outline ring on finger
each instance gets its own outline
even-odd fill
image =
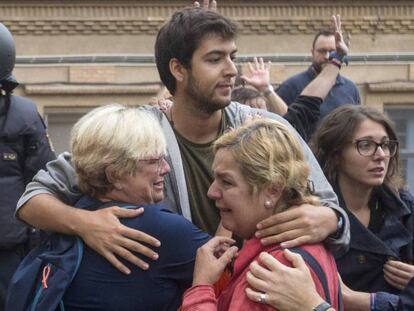
[[[260,293],[258,300],[258,302],[263,303],[261,304],[266,304],[267,296],[267,294],[265,293]]]

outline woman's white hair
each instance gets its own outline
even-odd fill
[[[105,194],[112,186],[108,180],[105,173],[106,168],[110,165],[117,178],[135,174],[139,160],[166,154],[166,142],[160,124],[150,112],[117,104],[112,104],[94,109],[81,118],[74,126],[71,132],[71,141],[72,161],[77,174],[79,186],[82,192],[93,196]]]

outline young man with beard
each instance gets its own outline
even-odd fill
[[[234,61],[237,50],[235,42],[237,25],[214,11],[193,8],[179,11],[159,30],[155,46],[156,63],[162,81],[174,97],[174,105],[166,115],[155,107],[137,108],[150,110],[159,118],[168,142],[168,161],[172,169],[165,180],[166,204],[168,208],[179,213],[210,234],[214,234],[219,224],[219,214],[212,201],[207,198],[207,190],[213,179],[211,168],[213,157],[211,148],[212,142],[228,128],[240,126],[249,114],[255,114],[258,110],[229,101],[237,72]],[[48,165],[48,172],[40,172],[27,188],[18,205],[17,214],[23,220],[42,229],[80,236],[84,242],[108,260],[117,268],[127,274],[131,271],[119,260],[119,256],[146,270],[149,265],[132,253],[137,252],[153,259],[157,258],[155,251],[139,242],[159,246],[158,241],[142,232],[127,228],[118,222],[120,217],[136,217],[140,212],[113,207],[93,212],[75,209],[70,206],[80,197],[69,154],[64,154]],[[260,224],[257,235],[264,238],[263,243],[286,241],[283,246],[290,247],[300,244],[326,240],[332,248],[344,246],[349,242],[348,221],[344,212],[337,204],[337,199],[309,148],[298,135],[311,168],[311,182],[323,205],[317,208],[305,205],[269,218]],[[288,124],[286,120],[272,113],[262,112],[263,116]],[[339,67],[329,66],[335,78]],[[338,225],[338,218],[345,226]]]

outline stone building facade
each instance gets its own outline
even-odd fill
[[[153,47],[157,30],[173,11],[188,5],[192,1],[166,0],[15,0],[11,1],[0,1],[0,21],[7,25],[15,37],[18,57],[15,74],[21,84],[16,93],[30,97],[38,104],[38,108],[48,123],[50,135],[58,152],[68,149],[69,128],[82,114],[96,106],[116,102],[132,105],[143,104],[159,92],[161,86],[153,58]],[[344,75],[356,82],[360,90],[363,103],[387,111],[397,122],[403,156],[403,164],[409,184],[414,188],[414,2],[404,0],[330,0],[307,1],[303,0],[219,0],[219,12],[239,22],[240,32],[238,39],[239,55],[238,62],[243,63],[254,55],[262,56],[272,61],[272,83],[277,84],[308,66],[311,45],[314,33],[330,24],[330,16],[334,13],[341,14],[346,35],[351,43],[350,65],[342,70]]]

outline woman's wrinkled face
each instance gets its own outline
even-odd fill
[[[213,166],[214,180],[209,189],[208,193],[208,197],[215,201],[216,206],[219,210],[223,226],[227,229],[235,233],[239,236],[245,239],[251,238],[256,230],[257,223],[273,214],[273,209],[265,209],[264,204],[266,198],[265,191],[261,191],[257,194],[253,194],[252,189],[243,175],[231,152],[227,148],[222,148],[217,151],[214,159]]]
[[[166,161],[164,155],[159,155],[141,160],[140,159],[136,171],[133,176],[129,175],[122,179],[121,184],[122,190],[128,199],[128,202],[135,204],[151,204],[161,202],[164,198],[164,177],[170,170],[170,166]]]
[[[354,187],[372,187],[382,185],[385,179],[388,169],[390,158],[387,146],[387,143],[390,139],[383,125],[370,119],[365,119],[357,128],[353,136],[353,140],[344,148],[339,158],[339,170],[338,174],[339,178],[348,183]],[[383,147],[375,145],[377,144],[384,144]]]

